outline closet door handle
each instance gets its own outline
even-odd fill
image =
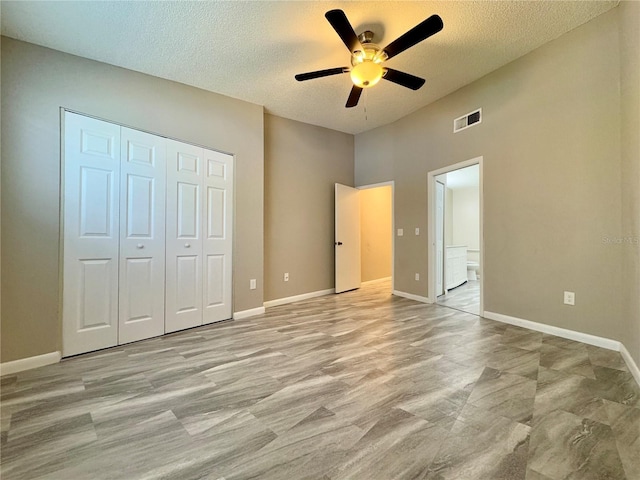
[[[140,243],[139,242],[136,246],[136,248],[141,249],[145,248],[144,247],[144,245]]]
[[[191,244],[190,246],[190,243],[185,243],[185,248],[190,248]]]

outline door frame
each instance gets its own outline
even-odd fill
[[[438,228],[441,223],[442,233],[441,238],[439,239],[435,237],[435,257],[434,257],[436,277],[434,283],[436,290],[434,297],[436,300],[439,295],[446,294],[447,290],[446,289],[445,275],[446,267],[446,258],[444,250],[445,246],[445,218],[444,214],[446,201],[446,185],[439,181],[436,176],[435,184],[436,190],[435,207],[437,208],[439,200],[438,189],[438,185],[442,185],[442,218],[438,219],[437,209],[434,218],[436,222],[433,232],[438,233]],[[438,240],[442,240],[442,261],[438,261]],[[438,282],[440,282],[440,289],[438,289]],[[437,270],[441,267],[441,271]]]
[[[429,303],[437,303],[435,280],[436,272],[435,257],[436,259],[435,244],[435,197],[436,193],[435,180],[436,176],[475,165],[479,165],[479,248],[480,252],[479,256],[480,280],[480,298],[479,315],[484,317],[484,280],[485,276],[484,261],[484,249],[483,220],[484,211],[483,201],[483,157],[480,156],[428,172],[427,177],[427,192],[428,256],[428,295]]]
[[[395,185],[394,181],[388,181],[379,183],[363,185],[355,187],[360,190],[371,189],[382,187],[391,186],[391,235],[391,291],[394,292],[395,290],[395,220]]]

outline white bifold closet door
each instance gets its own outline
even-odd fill
[[[167,140],[167,196],[166,277],[166,308],[165,331],[172,332],[202,324],[202,210],[201,206],[203,167],[203,149],[175,141]]]
[[[232,248],[233,156],[205,149],[65,111],[64,125],[63,294],[63,357],[131,342],[232,317]]]
[[[214,151],[205,149],[203,155],[205,164],[203,198],[204,211],[203,222],[204,227],[203,244],[203,323],[206,324],[230,318],[232,314],[232,244],[233,156]]]
[[[119,318],[119,344],[127,343],[164,334],[164,307],[165,239],[166,155],[164,138],[123,127],[121,131],[120,214]]]
[[[175,141],[167,140],[167,199],[166,276],[166,314],[165,331],[171,332],[230,318],[232,314],[231,295],[232,215],[233,185],[233,157],[228,155]]]
[[[64,166],[63,303],[63,355],[68,356],[117,345],[118,341],[118,298],[120,159],[120,126],[74,114],[66,113],[64,129]]]

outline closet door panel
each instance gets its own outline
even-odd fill
[[[121,146],[121,187],[120,218],[121,216],[119,294],[119,343],[123,344],[164,334],[165,207],[166,185],[166,140],[161,137],[122,127]]]
[[[123,263],[122,277],[126,279],[127,288],[121,290],[122,311],[126,312],[126,316],[121,317],[124,321],[123,330],[132,323],[148,321],[153,318],[155,293],[153,288],[154,266],[154,259],[150,258],[127,258]],[[119,343],[126,343],[122,341]]]
[[[165,331],[170,332],[202,325],[202,297],[203,293],[202,280],[203,247],[202,240],[202,219],[203,149],[198,147],[167,139],[167,199],[166,230],[166,313]]]
[[[64,148],[63,171],[64,175],[63,224],[63,357],[105,348],[116,345],[118,340],[118,307],[119,209],[120,126],[67,112],[64,117]]]
[[[206,289],[205,296],[205,310],[217,306],[223,303],[225,290],[224,282],[225,274],[225,259],[224,255],[207,255],[206,260],[206,271],[207,277],[205,280]]]
[[[184,182],[179,181],[176,186],[177,190],[177,215],[176,224],[177,228],[176,235],[177,239],[195,239],[199,237],[199,229],[200,225],[199,212],[200,211],[199,200],[200,185],[196,183]]]
[[[176,296],[176,311],[179,313],[192,312],[196,312],[200,310],[201,299],[197,295],[199,290],[198,285],[200,282],[200,277],[199,255],[180,255],[176,257],[176,285],[177,289]]]
[[[112,325],[112,309],[110,303],[113,295],[111,282],[104,280],[111,278],[114,273],[115,262],[110,259],[81,259],[80,264],[80,279],[78,285],[76,300],[78,309],[79,327],[80,331],[99,330],[111,329]]]
[[[205,226],[205,236],[203,242],[205,260],[204,267],[203,286],[204,290],[203,323],[209,323],[232,318],[232,268],[233,200],[233,156],[210,150],[204,150],[205,169],[203,197],[202,202],[204,206],[203,217],[203,222]]]

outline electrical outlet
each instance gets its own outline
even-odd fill
[[[401,228],[397,229],[397,236],[401,237],[402,235],[403,237],[403,230],[404,229]]]
[[[256,279],[250,279],[250,288],[251,290],[255,290],[257,287],[257,283]]]
[[[418,281],[420,280],[420,275],[419,273],[415,273],[415,280]]]
[[[575,305],[575,294],[574,292],[564,291],[564,304],[569,305]]]
[[[415,234],[417,237],[420,233],[420,230],[417,226],[415,229]]]
[[[287,282],[289,281],[289,273],[287,272],[288,273],[284,273],[284,281]]]

